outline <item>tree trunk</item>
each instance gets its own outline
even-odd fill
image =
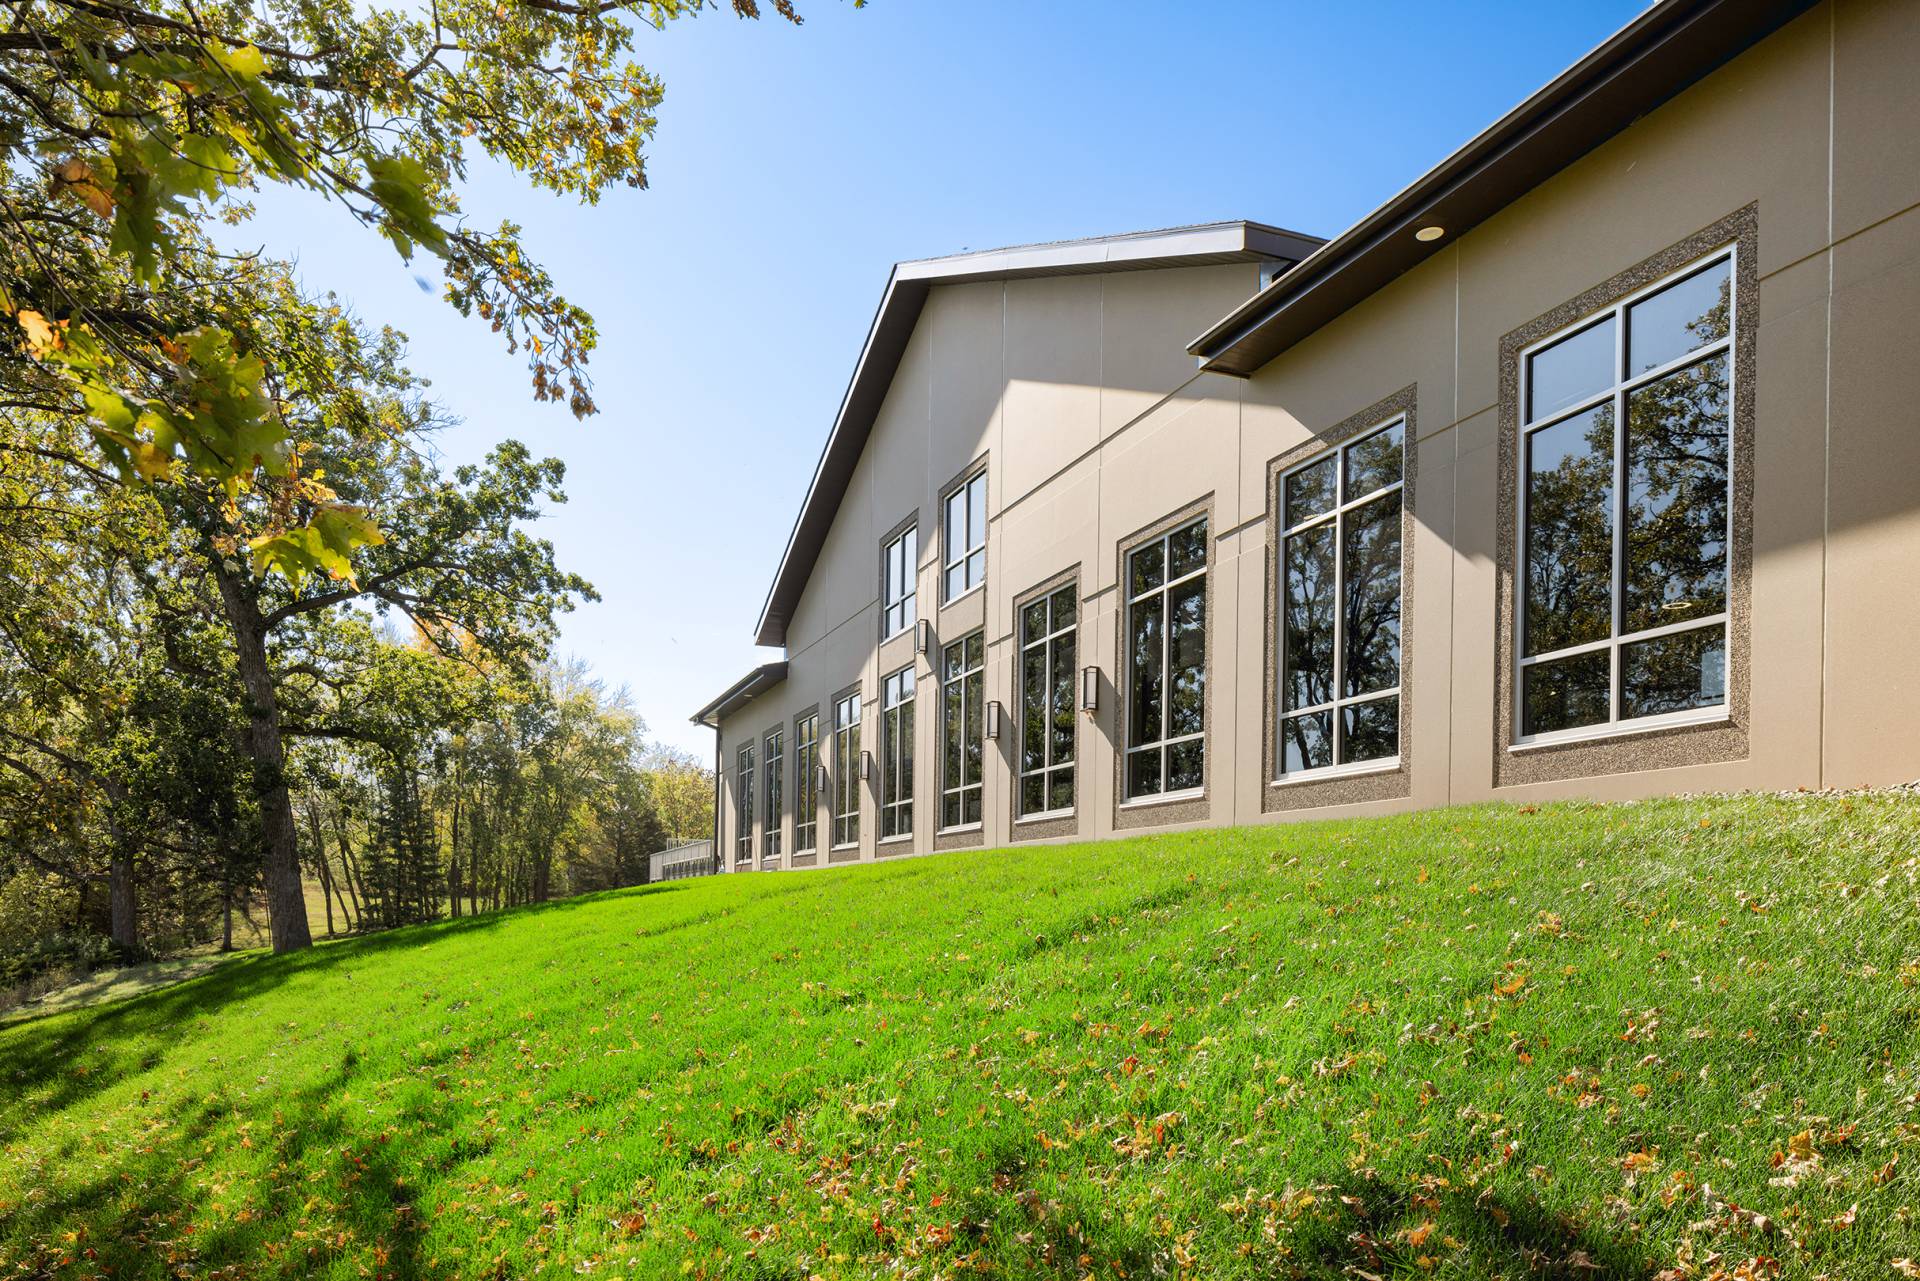
[[[335,937],[335,927],[332,878],[330,872],[330,863],[324,833],[321,827],[317,809],[310,801],[308,807],[308,817],[316,858],[316,871],[321,884],[323,903],[326,915],[326,931],[329,938]]]
[[[137,955],[139,946],[137,918],[137,901],[133,852],[124,841],[116,841],[109,863],[110,931],[113,942],[129,960]]]
[[[459,770],[456,762],[451,811],[449,877],[449,908],[451,918],[458,919],[461,913],[460,897],[461,891],[460,829],[461,801]]]
[[[236,663],[246,693],[248,719],[247,748],[253,769],[265,844],[263,868],[272,945],[275,954],[303,950],[312,945],[298,858],[297,834],[285,771],[285,752],[281,732],[277,695],[266,652],[265,622],[247,585],[236,578],[226,559],[216,553],[210,560],[234,640]]]

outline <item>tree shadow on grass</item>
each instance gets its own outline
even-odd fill
[[[197,1017],[269,992],[296,975],[328,972],[397,950],[491,931],[501,925],[543,916],[557,917],[614,898],[636,898],[681,891],[686,883],[671,882],[532,905],[321,943],[306,951],[282,955],[264,954],[236,959],[196,978],[62,1018],[53,1013],[12,1023],[0,1030],[0,1084],[17,1097],[45,1089],[31,1113],[22,1108],[0,1112],[0,1147],[19,1138],[34,1119],[70,1108],[135,1074],[158,1065],[158,1053],[113,1048],[116,1043],[147,1037],[172,1038]]]

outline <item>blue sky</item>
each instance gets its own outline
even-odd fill
[[[268,192],[241,238],[298,260],[309,288],[336,291],[371,323],[392,323],[410,335],[411,363],[458,425],[439,441],[450,462],[468,461],[509,435],[569,463],[568,502],[541,524],[565,566],[593,580],[604,598],[566,618],[561,647],[629,691],[656,738],[710,757],[711,735],[686,723],[689,713],[769,654],[752,646],[752,627],[892,262],[963,250],[1242,217],[1327,236],[1346,228],[1618,28],[1642,6],[1617,0],[1395,5],[948,0],[800,0],[807,24],[743,23],[722,12],[636,36],[636,54],[667,83],[645,191],[619,190],[591,208],[528,190],[509,172],[477,167],[464,206],[484,226],[510,216],[566,294],[596,316],[601,340],[592,366],[600,414],[584,422],[530,400],[524,368],[479,321],[464,320],[442,303],[431,262],[402,263],[383,243],[306,196]]]

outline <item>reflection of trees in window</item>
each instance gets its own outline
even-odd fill
[[[1069,585],[1021,608],[1020,641],[1022,730],[1020,748],[1020,813],[1024,816],[1068,811],[1074,807],[1076,728],[1073,688],[1077,642],[1076,587]]]
[[[817,844],[818,786],[818,714],[809,714],[796,722],[795,743],[795,779],[796,783],[795,846],[796,855],[814,852]]]
[[[914,764],[913,746],[914,734],[915,674],[909,666],[886,678],[882,683],[881,748],[882,787],[880,835],[882,839],[911,834],[913,826]]]
[[[750,864],[753,855],[754,795],[754,750],[751,745],[740,748],[737,755],[736,780],[737,800],[736,865],[743,866]]]
[[[945,647],[943,655],[942,692],[943,751],[941,827],[952,828],[980,823],[982,816],[982,793],[984,638],[979,632]]]
[[[859,774],[861,755],[860,736],[861,701],[857,692],[845,696],[836,704],[833,782],[833,839],[836,847],[857,845],[860,838],[860,781]]]
[[[1401,658],[1403,424],[1396,421],[1290,472],[1282,479],[1281,616],[1277,769],[1282,774],[1387,759],[1398,754],[1399,692]]]
[[[766,817],[762,847],[764,861],[775,861],[781,856],[783,831],[782,801],[783,781],[783,732],[776,729],[767,733],[764,742],[764,764]]]
[[[1125,795],[1130,798],[1197,791],[1204,781],[1206,579],[1208,527],[1203,517],[1133,550],[1128,557],[1128,660],[1130,679]]]
[[[1551,378],[1554,396],[1528,395],[1527,403],[1551,402],[1559,415],[1526,424],[1521,600],[1520,732],[1529,735],[1724,706],[1731,485],[1730,398],[1732,256],[1728,254],[1621,305],[1527,356],[1527,376]],[[1612,383],[1591,386],[1596,333],[1611,345]],[[1578,362],[1560,353],[1575,341],[1583,345]]]

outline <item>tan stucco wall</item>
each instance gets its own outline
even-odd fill
[[[1256,288],[1252,263],[935,288],[789,630],[789,679],[722,726],[728,775],[743,735],[790,723],[799,709],[820,705],[825,755],[832,694],[857,681],[866,701],[864,746],[877,752],[879,679],[913,657],[907,639],[876,646],[879,538],[911,512],[920,513],[919,607],[942,643],[983,625],[988,639],[987,697],[1016,708],[1012,639],[1015,598],[1076,565],[1081,599],[1080,660],[1105,674],[1101,713],[1080,735],[1079,800],[1071,834],[1090,839],[1115,831],[1116,548],[1131,534],[1204,499],[1213,516],[1208,795],[1182,822],[1263,821],[1268,463],[1405,387],[1415,393],[1418,492],[1406,620],[1412,664],[1409,795],[1365,804],[1265,815],[1360,813],[1496,797],[1625,797],[1675,791],[1889,783],[1920,777],[1920,366],[1920,75],[1920,3],[1848,0],[1814,8],[1243,381],[1195,373],[1183,343]],[[1501,337],[1750,204],[1757,209],[1750,696],[1741,758],[1496,787],[1496,623]],[[975,460],[987,460],[990,527],[987,591],[939,608],[939,493]],[[937,685],[920,658],[916,852],[934,849],[938,793]],[[1000,844],[1024,835],[1012,821],[1012,737],[988,746],[983,831],[960,839]],[[877,803],[869,788],[860,858],[874,858]]]

